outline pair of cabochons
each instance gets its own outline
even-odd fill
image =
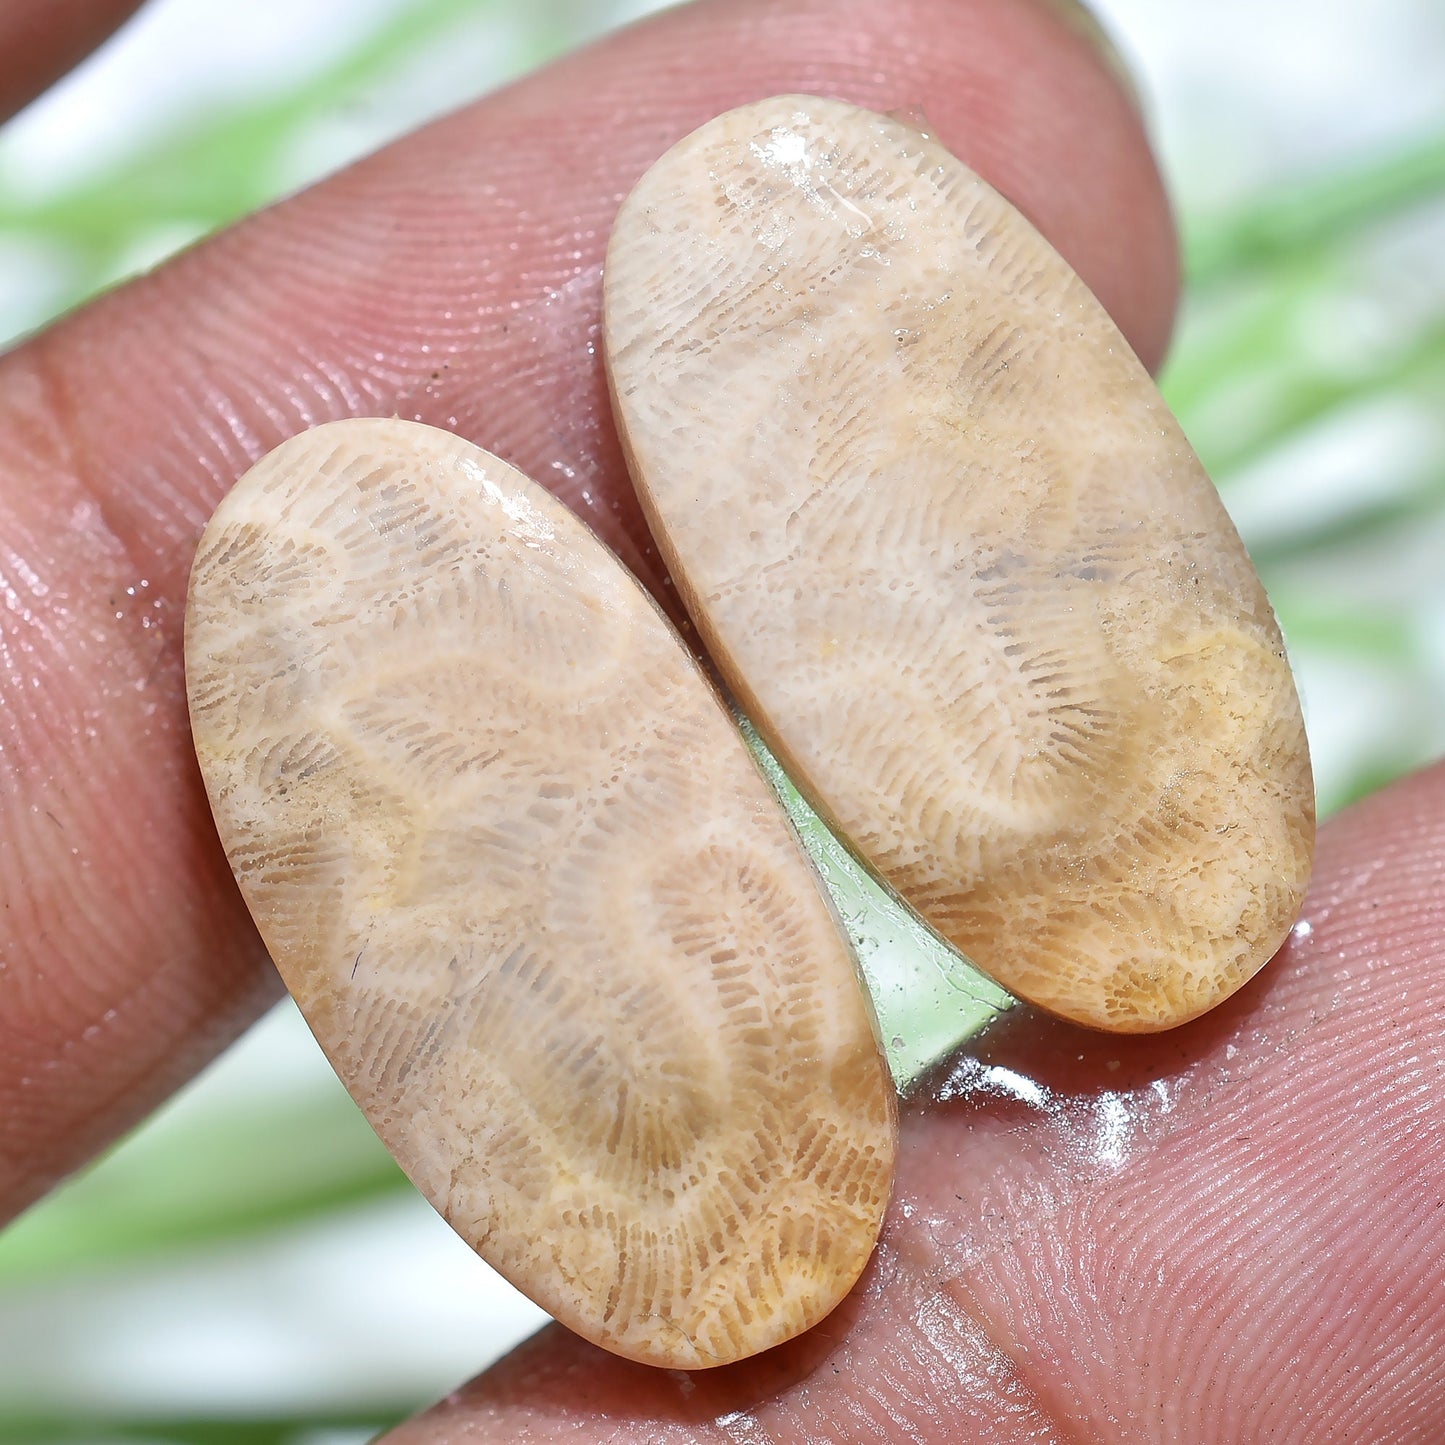
[[[811,1327],[847,1293],[871,1254],[889,1194],[896,1147],[895,1102],[870,1005],[831,907],[723,702],[643,589],[564,506],[506,464],[449,434],[398,421],[360,420],[322,426],[282,444],[234,487],[202,536],[192,576],[185,645],[194,738],[223,844],[267,945],[324,1049],[383,1139],[427,1198],[485,1258],[565,1324],[612,1351],[691,1369],[743,1358]],[[1145,372],[1092,295],[1020,215],[932,139],[903,123],[815,97],[782,97],[722,115],[666,153],[620,208],[604,270],[606,349],[618,427],[659,546],[718,671],[797,784],[857,855],[936,929],[1019,996],[1079,1024],[1130,1032],[1172,1027],[1219,1003],[1272,953],[1297,915],[1312,851],[1312,788],[1297,699],[1272,612],[1218,498]]]

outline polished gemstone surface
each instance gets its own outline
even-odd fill
[[[860,856],[939,931],[1018,996],[1074,1021],[1120,1032],[1170,1028],[1214,1006],[1248,979],[1282,941],[1300,906],[1313,848],[1313,790],[1299,704],[1274,616],[1232,522],[1153,383],[1099,303],[1021,214],[937,143],[906,123],[812,96],[757,102],[712,120],[657,161],[620,209],[605,265],[605,335],[615,409],[635,479],[674,579],[727,682],[802,791]]]
[[[807,1329],[842,1299],[869,1259],[889,1192],[897,1136],[892,1087],[853,960],[805,857],[719,699],[645,593],[569,511],[509,466],[454,436],[401,421],[363,420],[324,425],[286,442],[241,479],[205,529],[192,574],[185,648],[193,730],[220,837],[274,960],[342,1079],[422,1193],[485,1258],[565,1324],[615,1352],[655,1364],[695,1369],[743,1357]]]

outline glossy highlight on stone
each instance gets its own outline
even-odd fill
[[[818,97],[784,96],[725,113],[679,143],[650,169],[619,211],[605,266],[605,339],[614,406],[628,459],[671,574],[726,681],[801,790],[857,854],[944,936],[1017,995],[1070,1020],[1113,1031],[1151,1031],[1180,1024],[1227,998],[1275,951],[1298,913],[1313,851],[1313,788],[1298,701],[1276,622],[1249,559],[1211,484],[1149,377],[1096,299],[1024,218],[937,142],[906,123]]]
[[[808,1329],[845,1295],[869,1259],[887,1200],[897,1140],[893,1089],[853,959],[804,854],[715,692],[641,587],[565,507],[508,465],[452,435],[392,419],[326,424],[290,440],[254,466],[218,508],[197,549],[187,612],[186,663],[194,739],[222,842],[272,957],[340,1076],[418,1188],[480,1254],[563,1323],[610,1350],[647,1363],[694,1369],[742,1358]]]

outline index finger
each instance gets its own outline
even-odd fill
[[[921,110],[943,140],[1004,191],[1052,238],[1110,308],[1147,361],[1159,359],[1173,309],[1176,263],[1169,217],[1139,119],[1105,60],[1043,0],[709,0],[640,25],[425,130],[101,302],[0,362],[0,426],[13,441],[0,469],[0,531],[8,605],[0,614],[0,643],[9,659],[0,729],[8,814],[0,871],[6,987],[0,1003],[0,1202],[15,1210],[155,1103],[250,1019],[277,988],[216,843],[191,753],[180,667],[181,604],[195,537],[218,498],[257,457],[303,426],[343,416],[399,414],[447,427],[481,443],[553,488],[655,587],[661,585],[610,423],[597,343],[600,261],[615,206],[643,169],[676,138],[723,109],[779,91],[827,92],[875,109]]]

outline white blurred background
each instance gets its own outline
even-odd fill
[[[1327,811],[1442,750],[1445,732],[1445,26],[1440,0],[1104,0],[1097,8],[1137,78],[1181,213],[1194,286],[1165,387],[1254,550],[1289,634],[1306,701],[1323,806]],[[319,1442],[353,1438],[456,1385],[536,1326],[541,1317],[478,1262],[400,1182],[288,1007],[277,1011],[139,1135],[0,1239],[0,1441]],[[560,0],[248,0],[153,0],[135,22],[69,80],[0,133],[0,343],[228,220],[612,26],[660,6]]]

